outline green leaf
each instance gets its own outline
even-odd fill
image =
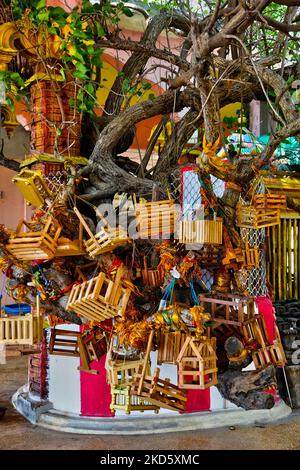
[[[79,79],[80,80],[88,80],[89,78],[86,74],[80,71],[76,70],[73,72],[73,76]]]
[[[143,82],[142,86],[143,90],[147,90],[151,89],[152,86],[151,83],[147,82]]]
[[[129,92],[129,91],[131,87],[131,85],[128,79],[126,78],[125,78],[122,84],[122,91],[125,93]]]
[[[64,78],[62,79],[66,80],[65,70],[62,68],[60,70],[60,75]]]
[[[35,8],[38,10],[40,10],[46,7],[46,0],[40,0],[37,4]]]
[[[43,11],[42,10],[39,14],[38,12],[37,18],[41,23],[43,22],[47,22],[49,19],[49,11],[47,10]]]
[[[124,7],[123,6],[122,11],[127,17],[131,17],[135,15],[134,14],[133,11],[129,8],[128,7]]]
[[[101,59],[101,53],[100,55],[99,51],[94,51],[96,52],[95,54],[92,58],[91,63],[95,66],[99,68],[101,68],[103,67],[103,63]]]
[[[102,37],[106,34],[105,33],[103,26],[98,22],[96,22],[96,27],[97,35],[98,37]]]
[[[14,111],[15,108],[14,103],[11,97],[9,96],[7,96],[6,99],[6,103],[8,107]]]
[[[92,84],[90,83],[88,83],[85,87],[86,92],[93,96],[94,96],[94,88]]]

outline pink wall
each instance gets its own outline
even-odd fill
[[[2,196],[0,200],[0,224],[4,224],[6,227],[14,229],[18,223],[19,219],[23,218],[24,214],[24,201],[22,193],[18,190],[11,180],[16,173],[4,167],[0,167],[0,189]]]

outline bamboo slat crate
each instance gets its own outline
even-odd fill
[[[247,242],[244,250],[242,250],[243,256],[243,266],[246,267],[258,267],[260,262],[259,259],[259,251],[257,247],[250,247]]]
[[[127,231],[120,226],[113,228],[107,225],[101,228],[97,234],[93,234],[88,225],[76,207],[74,207],[74,211],[78,217],[82,225],[88,234],[90,238],[84,241],[85,248],[88,253],[92,258],[101,254],[105,253],[110,252],[119,247],[127,245],[131,242],[128,236]]]
[[[286,209],[287,207],[287,199],[286,195],[282,194],[271,193],[267,194],[257,194],[253,196],[254,207],[258,209]]]
[[[71,240],[67,238],[61,236],[58,240],[57,246],[55,254],[55,257],[77,256],[86,254],[85,248],[83,246],[82,239],[76,240]]]
[[[165,408],[174,411],[184,411],[187,399],[185,392],[175,385],[171,383],[169,379],[160,380],[159,375],[160,369],[156,367],[154,377],[150,376],[144,375],[142,365],[136,376],[131,388],[131,394],[136,395],[159,407]]]
[[[261,369],[265,367],[270,364],[272,364],[276,367],[280,366],[280,368],[284,366],[286,362],[286,358],[280,339],[276,339],[272,345],[269,345],[257,350],[252,352],[252,358],[255,365],[256,369]]]
[[[149,410],[158,413],[160,409],[160,407],[152,404],[152,403],[140,397],[131,394],[131,386],[125,387],[111,387],[112,402],[111,403],[110,408],[112,411],[123,410],[126,414],[130,414],[133,411],[138,411],[143,412]]]
[[[28,205],[32,204],[37,207],[40,207],[44,205],[47,199],[52,199],[53,195],[49,189],[40,171],[32,171],[27,169],[23,169],[17,176],[15,176],[12,180],[20,189]]]
[[[81,315],[89,320],[97,321],[97,322],[120,315],[120,317],[124,313],[132,290],[128,288],[124,288],[120,282],[121,274],[121,270],[119,269],[114,282],[106,277],[104,273],[102,273],[88,281],[82,283],[78,285],[74,285],[71,291],[66,309],[75,311],[77,314]]]
[[[157,364],[161,364],[166,363],[171,364],[175,364],[180,351],[184,343],[186,338],[186,334],[179,331],[174,332],[162,332],[160,338],[159,346],[158,351]]]
[[[79,348],[78,337],[81,336],[79,332],[53,328],[51,330],[51,334],[49,342],[48,350],[50,355],[56,355],[76,357],[80,357]]]
[[[54,218],[50,216],[47,220],[42,230],[36,231],[22,232],[21,230],[23,225],[24,225],[31,230],[31,225],[22,219],[18,225],[15,234],[11,236],[7,245],[6,246],[7,250],[17,258],[23,260],[50,259],[54,257],[57,248],[58,240],[62,228]]]
[[[264,347],[269,346],[268,335],[264,319],[261,314],[257,314],[253,317],[243,322],[240,328],[244,339],[246,340],[246,344],[250,344],[254,343],[260,347]]]
[[[179,226],[179,234],[178,239],[180,243],[191,244],[204,244],[217,245],[222,244],[222,219],[218,218],[215,220],[196,220],[192,221],[188,220],[180,221]]]
[[[142,366],[141,364],[137,373],[136,371],[131,387],[131,394],[138,396],[157,406],[169,409],[173,411],[184,411],[186,399],[186,393],[181,390],[176,386],[170,383],[170,379],[161,380],[159,377],[159,368],[155,368],[155,373],[153,377],[149,374],[149,358],[155,331],[151,330],[149,337],[146,351]]]
[[[81,339],[85,347],[90,361],[97,360],[98,360],[104,355],[107,353],[107,343],[105,335],[102,334],[98,332],[91,331],[91,332],[82,335]]]
[[[107,374],[107,380],[109,384],[115,387],[122,386],[120,387],[125,387],[132,384],[134,378],[138,371],[140,366],[144,364],[144,359],[143,358],[136,360],[129,360],[125,361],[119,360],[114,360],[108,359],[106,364]],[[150,362],[147,367],[147,373],[150,373]]]
[[[237,227],[258,229],[276,225],[278,225],[280,220],[280,209],[258,209],[251,205],[246,206],[238,204],[236,209],[237,223]]]
[[[152,238],[158,238],[158,237],[174,233],[176,228],[177,216],[176,205],[174,200],[166,200],[162,201],[151,202],[144,204],[137,204],[136,209],[136,226],[138,237],[143,239]]]
[[[147,261],[145,256],[144,261],[144,268],[142,271],[142,275],[144,286],[159,287],[162,285],[163,281],[161,274],[157,268],[149,269],[147,265]]]
[[[204,308],[206,312],[210,313],[211,317],[211,321],[241,326],[243,322],[255,316],[254,307],[254,299],[250,297],[245,297],[232,294],[219,294],[213,296],[207,297],[204,295],[200,295],[200,303]]]
[[[43,315],[39,312],[39,308],[35,309],[32,309],[32,312],[23,316],[3,317],[0,318],[0,344],[12,345],[14,344],[29,345],[33,345],[40,342],[42,338],[42,331]]]
[[[177,359],[178,369],[178,383],[180,388],[187,389],[205,389],[217,384],[217,371],[218,371],[216,363],[217,359],[216,352],[216,338],[212,338],[208,340],[198,341],[189,336],[186,339]]]

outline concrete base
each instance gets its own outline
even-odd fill
[[[78,415],[66,414],[53,409],[51,403],[38,404],[30,400],[23,386],[12,396],[12,402],[15,409],[33,424],[56,431],[80,434],[93,434],[106,435],[118,433],[118,435],[153,434],[198,430],[234,426],[247,426],[270,423],[288,417],[292,410],[282,401],[278,402],[271,410],[253,410],[247,411],[240,409],[225,410],[212,412],[204,412],[180,415],[176,413],[172,414],[166,414],[162,413],[150,415],[134,414],[127,416],[121,416],[113,418],[104,418],[82,417]]]

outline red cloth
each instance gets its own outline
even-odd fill
[[[91,364],[91,368],[100,371],[97,375],[81,371],[80,372],[81,398],[81,415],[84,416],[111,417],[115,414],[110,410],[111,398],[110,386],[106,383],[106,372],[105,365],[106,355],[101,357],[99,361],[93,361]]]
[[[269,344],[273,344],[274,340],[275,332],[275,310],[271,301],[268,297],[264,296],[260,296],[255,298],[256,303],[258,308],[258,312],[262,315],[265,321],[266,328],[268,336]]]
[[[200,411],[209,411],[210,409],[210,390],[209,388],[205,390],[187,390],[187,398],[186,407],[184,413],[190,413]]]
[[[81,402],[81,415],[84,416],[111,417],[115,414],[110,410],[111,398],[111,392],[110,387],[107,383],[106,378],[106,371],[105,367],[106,355],[103,355],[99,361],[92,361],[91,368],[99,371],[98,375],[80,371]],[[81,332],[87,329],[87,325],[81,325]]]

